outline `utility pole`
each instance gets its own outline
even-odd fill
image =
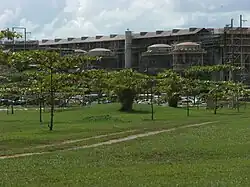
[[[24,27],[19,26],[15,26],[13,27],[12,28],[12,32],[16,31],[14,30],[16,29],[20,29],[24,30],[24,52],[26,49],[27,35],[27,33],[31,33],[26,31],[28,30]],[[15,49],[15,44],[14,46],[15,42],[15,38],[13,38],[13,52]]]

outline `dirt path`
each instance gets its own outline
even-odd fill
[[[44,148],[58,146],[62,145],[75,143],[89,140],[96,139],[104,138],[106,137],[118,135],[122,134],[131,133],[138,131],[139,130],[129,130],[125,131],[117,132],[107,134],[94,136],[86,138],[79,139],[73,140],[69,140],[58,143],[53,144],[41,145],[33,147],[31,148]]]
[[[65,150],[59,150],[61,151],[60,152],[65,151],[69,151],[74,150],[84,149],[102,146],[105,145],[109,145],[117,143],[124,142],[140,138],[159,134],[167,132],[176,131],[174,130],[189,128],[193,127],[197,127],[206,125],[211,124],[218,122],[219,121],[215,121],[213,122],[208,122],[196,124],[188,125],[183,126],[174,128],[156,131],[152,131],[150,132],[132,135],[128,136],[124,138],[115,139],[89,145],[82,146],[64,149]],[[50,151],[52,152],[39,152],[27,153],[12,155],[0,156],[0,160],[12,158],[17,158],[30,156],[37,155],[50,154],[48,153],[58,152],[60,151]]]

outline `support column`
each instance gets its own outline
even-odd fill
[[[125,30],[125,68],[131,68],[132,66],[132,31],[127,30],[126,32]]]

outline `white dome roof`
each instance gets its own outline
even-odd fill
[[[147,52],[154,53],[169,53],[171,51],[172,47],[170,45],[164,44],[156,44],[152,45],[147,48]]]
[[[155,44],[148,47],[149,48],[171,48],[171,46],[166,44]]]
[[[181,42],[183,43],[176,44],[175,47],[174,51],[177,51],[175,50],[180,51],[200,51],[202,49],[200,44],[193,42]]]
[[[90,52],[111,52],[111,50],[103,48],[96,48],[89,51]]]
[[[183,42],[176,45],[177,46],[199,46],[200,44],[193,42]]]
[[[94,49],[93,49],[88,52],[88,55],[96,57],[102,57],[109,56],[113,56],[113,54],[111,50],[103,48],[96,48]]]
[[[88,53],[84,50],[78,49],[75,49],[74,52],[79,53]]]

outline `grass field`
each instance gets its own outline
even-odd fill
[[[17,111],[15,115],[7,115],[3,112],[0,113],[0,155],[10,155],[29,152],[51,151],[52,153],[11,159],[0,159],[0,186],[93,186],[97,187],[137,186],[237,186],[250,186],[250,176],[248,172],[250,168],[250,152],[248,148],[250,144],[249,115],[250,110],[241,109],[239,113],[235,110],[221,109],[216,116],[210,111],[192,109],[188,118],[185,109],[172,109],[165,107],[156,107],[155,114],[156,121],[150,121],[150,106],[139,105],[135,107],[137,112],[128,114],[118,112],[119,105],[99,105],[87,108],[56,112],[55,131],[48,132],[47,123],[40,127],[38,111]],[[183,128],[173,131],[120,143],[92,148],[62,152],[58,150],[79,146],[88,145],[144,132],[206,122],[215,120],[217,122],[199,127]],[[76,140],[99,135],[109,134],[115,132],[125,132],[114,135],[62,144],[67,140]],[[49,114],[45,114],[45,121],[49,119]],[[46,145],[56,144],[50,147]]]

